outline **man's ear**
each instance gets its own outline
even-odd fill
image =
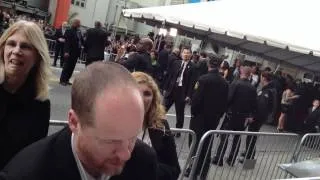
[[[79,130],[80,127],[79,118],[75,111],[72,109],[70,109],[68,113],[68,124],[71,131],[76,134]]]

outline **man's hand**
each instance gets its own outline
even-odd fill
[[[254,118],[250,117],[251,118],[246,118],[246,121],[250,124],[254,122],[255,121]]]
[[[63,38],[59,38],[58,41],[64,43],[65,41],[65,39]]]
[[[64,53],[64,58],[68,58],[70,56],[69,53]]]

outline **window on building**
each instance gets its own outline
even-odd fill
[[[71,0],[71,4],[79,7],[85,8],[86,6],[86,0]]]

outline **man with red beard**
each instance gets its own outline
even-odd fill
[[[0,179],[3,178],[9,180],[55,180],[59,179],[86,180],[123,180],[128,179],[151,180],[156,179],[157,163],[155,152],[136,138],[141,130],[144,117],[144,105],[137,85],[128,71],[120,65],[113,63],[104,63],[98,62],[90,65],[82,72],[78,75],[73,84],[72,89],[72,93],[71,108],[68,113],[68,122],[69,126],[51,136],[37,142],[23,150],[15,157],[11,161],[0,174]]]

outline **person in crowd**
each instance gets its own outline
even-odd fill
[[[61,73],[60,80],[60,84],[64,86],[71,85],[69,81],[72,75],[78,59],[80,55],[82,46],[83,46],[83,38],[80,30],[79,29],[81,23],[79,19],[74,19],[71,26],[71,29],[67,29],[65,33],[65,37],[66,41],[64,47],[64,56],[65,62],[63,65],[63,69]]]
[[[200,76],[204,75],[208,73],[208,65],[207,67],[208,56],[206,52],[202,51],[201,53],[200,51],[200,55],[198,63],[196,65],[197,70],[198,74],[198,77],[202,77]]]
[[[121,63],[124,66],[130,71],[132,72],[135,71],[139,71],[144,72],[150,74],[152,74],[153,71],[151,61],[150,53],[152,49],[153,45],[153,43],[151,39],[147,38],[142,38],[137,45],[137,52],[129,56],[127,60]]]
[[[168,72],[168,78],[165,84],[164,89],[164,103],[167,112],[174,102],[175,106],[176,114],[176,128],[182,128],[184,123],[184,111],[186,103],[190,103],[192,95],[195,82],[195,79],[197,75],[196,70],[194,65],[191,61],[191,57],[192,55],[190,47],[184,47],[182,50],[182,61],[178,60],[173,62],[171,67]],[[177,137],[180,137],[180,134],[177,134]]]
[[[272,74],[266,71],[261,74],[261,81],[262,87],[261,91],[258,92],[257,101],[257,112],[256,112],[254,117],[249,123],[248,127],[248,131],[257,132],[259,132],[260,129],[267,119],[269,114],[271,113],[273,109],[273,105],[274,101],[273,96],[274,91],[273,91],[270,83],[272,79]],[[255,157],[255,147],[257,139],[257,136],[247,136],[246,141],[246,148],[245,152],[241,154],[244,158],[245,159],[254,159]],[[240,162],[244,162],[243,158],[242,160],[241,158]]]
[[[225,60],[221,63],[220,68],[220,72],[223,78],[226,79],[227,82],[231,83],[232,77],[229,64],[227,60],[226,62]]]
[[[87,35],[86,38],[84,48],[85,53],[86,51],[86,66],[87,66],[93,62],[97,61],[101,61],[104,60],[104,52],[106,45],[108,36],[107,32],[102,29],[102,27],[101,22],[97,21],[95,23],[95,27],[88,30],[86,34]]]
[[[259,67],[255,65],[251,67],[251,74],[250,79],[252,86],[255,86],[253,87],[257,88],[260,82],[259,71]]]
[[[167,73],[169,58],[169,54],[170,54],[172,49],[172,45],[170,43],[166,43],[164,47],[159,53],[158,61],[160,66],[160,70],[161,74],[164,74],[161,76],[165,76],[166,72]]]
[[[231,83],[229,90],[228,97],[228,107],[229,111],[225,118],[223,123],[221,129],[225,130],[240,131],[244,131],[246,127],[247,121],[252,120],[256,111],[257,103],[257,95],[256,90],[250,83],[249,79],[251,72],[251,68],[247,66],[242,66],[240,69],[240,79],[235,81]],[[223,166],[223,161],[224,155],[228,146],[228,135],[220,135],[220,143],[216,155],[213,159],[213,164],[220,165],[218,166]],[[233,166],[238,155],[239,149],[241,142],[240,135],[234,135],[233,141],[231,149],[228,157],[226,161],[228,165]]]
[[[191,108],[191,112],[192,116],[190,123],[190,129],[194,131],[197,137],[201,137],[208,131],[216,129],[220,121],[220,119],[227,110],[228,90],[228,84],[224,78],[219,74],[219,66],[221,62],[221,57],[211,56],[208,62],[208,73],[201,76],[195,85],[194,90],[195,91],[192,98]],[[207,174],[209,170],[210,162],[210,158],[205,158],[206,156],[211,158],[211,146],[209,147],[210,142],[208,139],[203,146],[202,152],[201,152],[196,172],[197,175],[200,175],[200,179],[206,179]],[[199,145],[200,138],[196,141],[196,147]],[[203,169],[201,175],[200,172],[203,165]],[[196,153],[192,151],[193,155]]]
[[[144,116],[144,104],[137,84],[129,72],[120,65],[112,62],[104,63],[100,62],[96,62],[90,65],[75,78],[71,92],[71,107],[68,112],[68,126],[56,133],[29,146],[15,156],[3,170],[0,176],[4,177],[8,179],[20,180],[29,179],[37,180],[44,179],[52,180],[63,179],[95,179],[126,180],[130,179],[149,180],[157,180],[157,164],[156,155],[153,149],[149,147],[141,141],[137,139],[137,135],[141,132]]]
[[[50,71],[49,65],[50,57],[48,52],[46,40],[40,28],[35,23],[24,21],[19,21],[14,24],[4,32],[0,39],[0,142],[2,145],[0,149],[0,168],[1,170],[13,156],[25,147],[42,138],[46,137],[48,131],[50,116],[50,105],[48,87]]]
[[[155,149],[158,158],[158,180],[177,180],[179,176],[180,172],[180,168],[177,155],[175,142],[168,123],[165,119],[165,110],[161,102],[161,97],[160,92],[157,85],[152,77],[142,72],[133,72],[132,74],[135,79],[139,85],[139,88],[143,98],[145,107],[145,116],[142,132],[137,137]]]
[[[234,63],[232,71],[232,81],[235,81],[239,79],[240,77],[240,67],[242,66],[242,62],[241,59],[237,58]]]
[[[320,132],[320,107],[319,109],[320,103],[320,98],[317,98],[313,100],[312,106],[309,110],[309,114],[307,118],[304,121],[304,132],[307,133],[315,133]]]
[[[56,66],[58,58],[59,55],[60,57],[60,67],[63,67],[64,59],[64,45],[66,40],[65,37],[65,33],[67,29],[68,24],[66,23],[68,22],[63,22],[61,28],[57,29],[55,33],[55,37],[56,43],[55,48],[55,52],[53,66]]]
[[[300,97],[298,96],[300,95],[296,95],[293,87],[289,85],[285,91],[283,92],[281,100],[281,113],[278,122],[278,126],[277,128],[278,132],[283,132],[284,130],[285,120],[288,112],[292,105],[294,100]]]
[[[161,70],[160,68],[160,64],[158,63],[158,59],[159,57],[157,51],[153,50],[152,50],[150,54],[151,58],[152,67],[153,71],[152,76],[158,85],[160,85],[163,79],[163,75]]]
[[[168,61],[167,71],[166,69],[167,73],[172,66],[172,63],[177,60],[181,60],[180,51],[180,49],[178,48],[174,48],[173,51],[169,54]]]

